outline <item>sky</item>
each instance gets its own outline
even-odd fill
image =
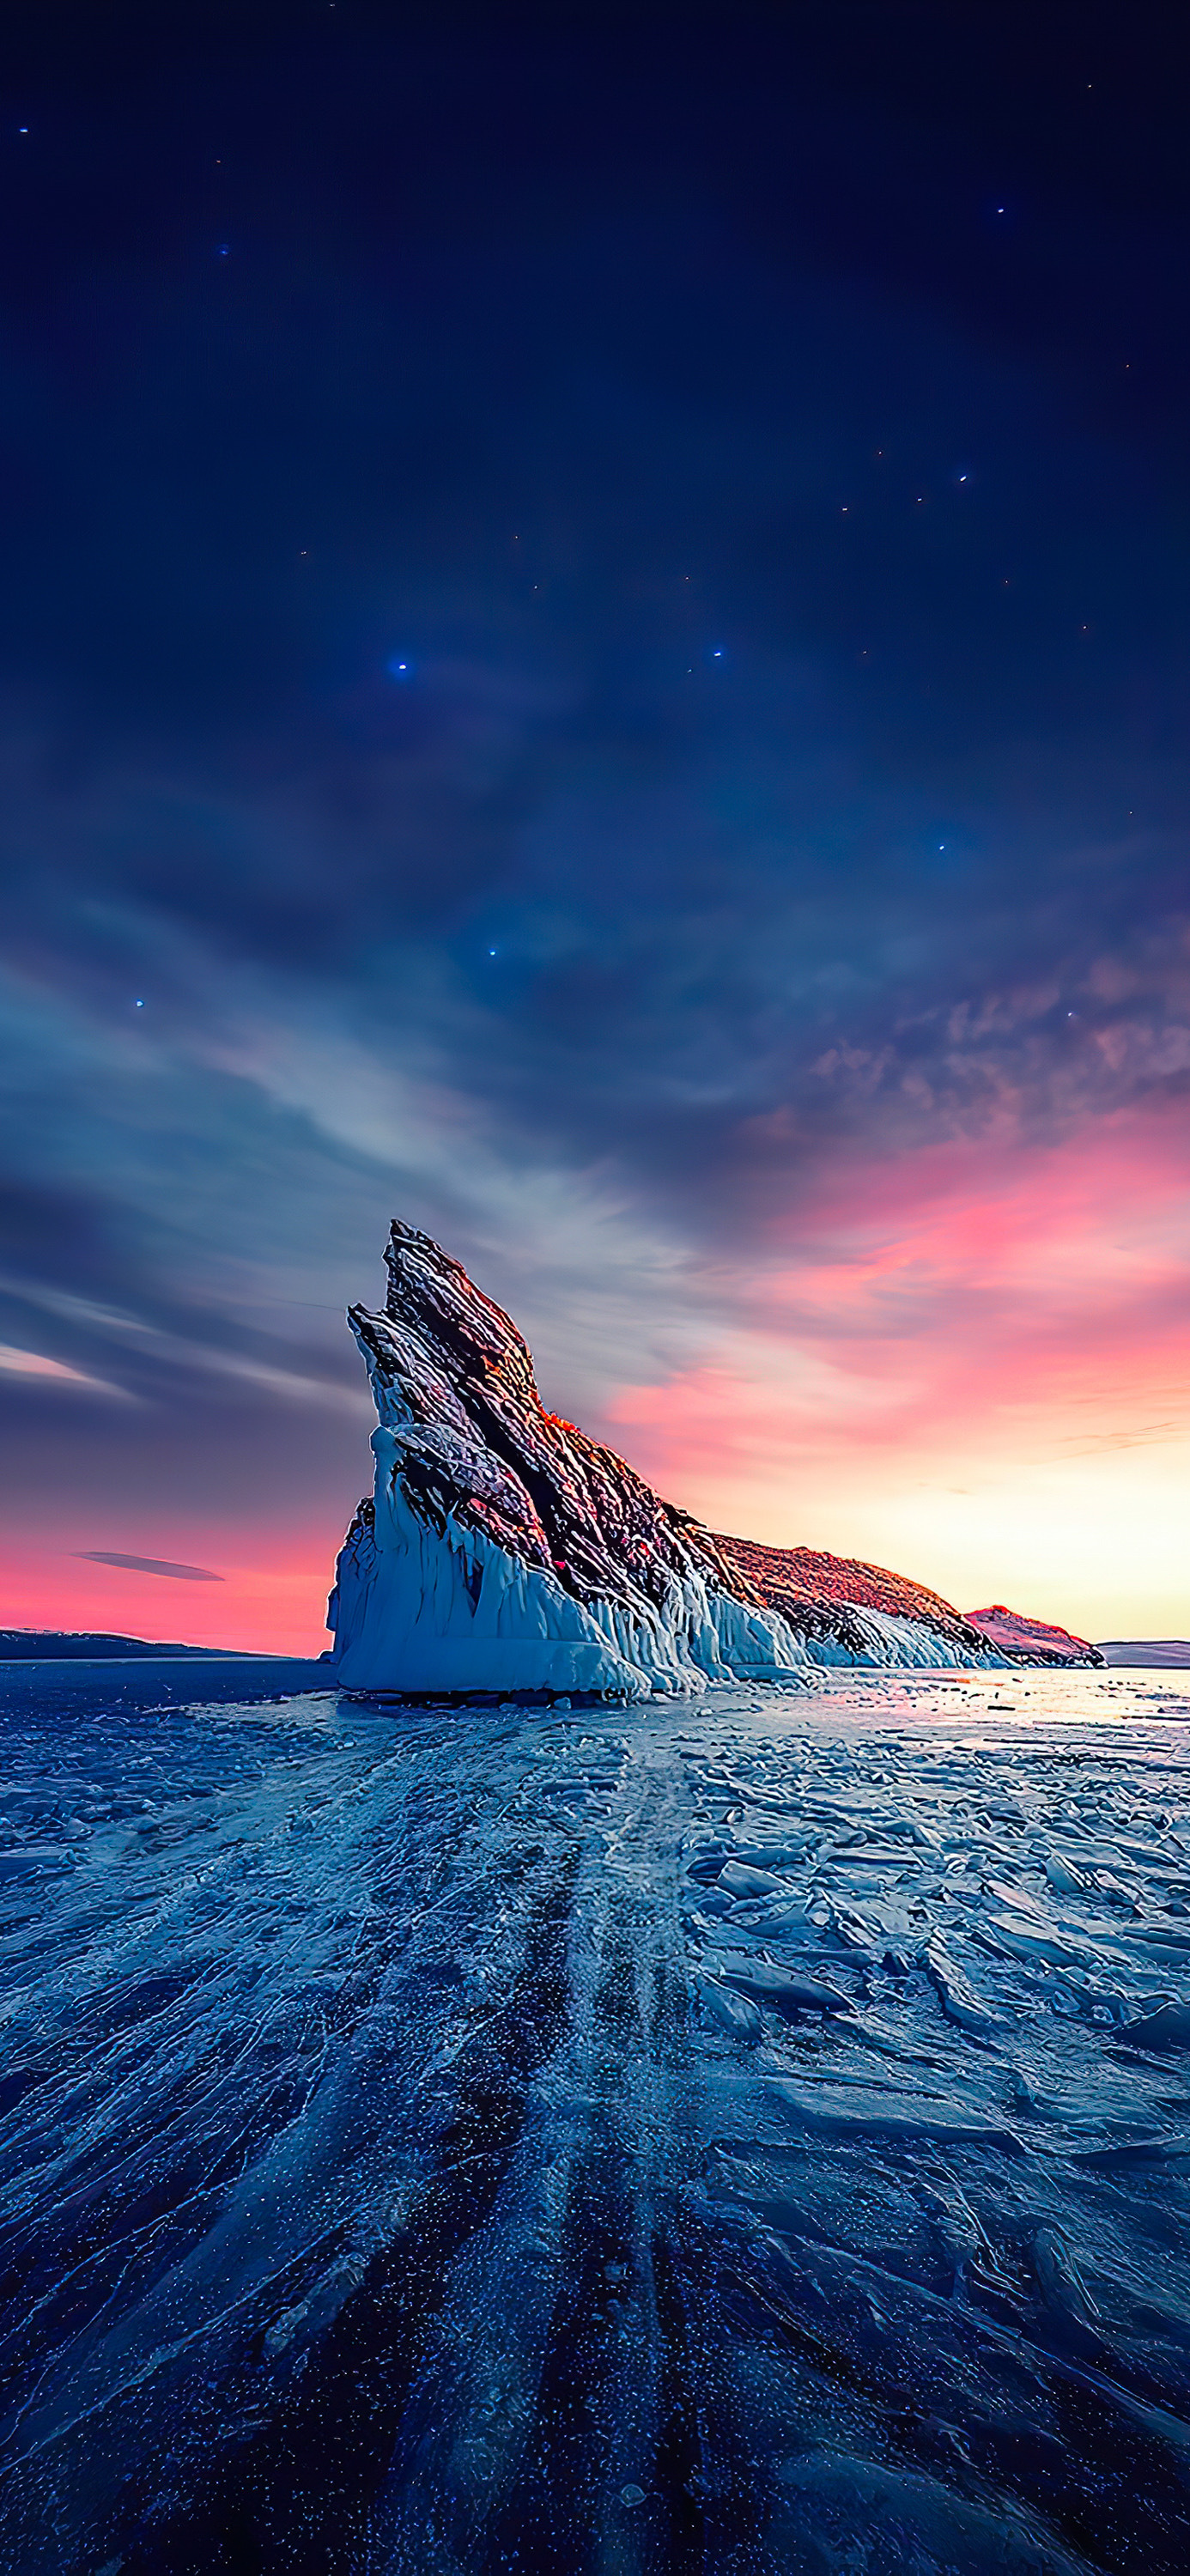
[[[370,1404],[343,1308],[380,1299],[392,1215],[435,1233],[527,1332],[544,1396],[718,1528],[890,1564],[970,1609],[998,1600],[1091,1637],[1189,1635],[1190,895],[1190,172],[1178,13],[1135,6],[933,6],[408,8],[359,0],[75,10],[45,0],[0,59],[0,755],[4,893],[0,972],[0,1620],[318,1653],[336,1545],[370,1474]]]

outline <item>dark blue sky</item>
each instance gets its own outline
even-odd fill
[[[878,1552],[944,1589],[1000,1590],[995,1534],[1041,1477],[1052,1522],[1085,1431],[1124,1474],[1143,1450],[1157,1483],[1094,1489],[1094,1510],[1162,1515],[1184,1425],[1190,886],[1187,869],[1188,101],[1177,13],[1124,7],[435,10],[303,5],[37,12],[7,43],[0,83],[1,756],[4,766],[3,1391],[14,1592],[5,1614],[177,1625],[166,1582],[75,1561],[85,1547],[223,1569],[245,1636],[288,1635],[368,1467],[358,1366],[340,1319],[348,1295],[374,1296],[391,1212],[440,1232],[529,1329],[548,1400],[606,1430],[692,1504],[769,1535]],[[1059,1550],[1034,1609],[1091,1615]]]

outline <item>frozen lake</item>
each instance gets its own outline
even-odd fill
[[[166,1707],[6,1693],[0,1813],[2,2569],[7,2576],[662,2576],[1108,2571],[1174,2576],[1190,2559],[1190,2019],[1165,2008],[1190,1995],[1190,1674],[1086,1673],[818,1675],[813,1692],[740,1691],[640,1709],[379,1710],[313,1694],[263,1706]]]

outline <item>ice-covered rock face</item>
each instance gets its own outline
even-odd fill
[[[431,1238],[395,1222],[388,1249],[389,1291],[383,1315],[353,1306],[348,1317],[368,1365],[378,1416],[374,1501],[362,1504],[341,1554],[331,1612],[339,1677],[348,1685],[405,1692],[605,1692],[639,1698],[655,1689],[697,1690],[734,1676],[793,1680],[806,1660],[803,1646],[694,1518],[662,1500],[622,1459],[540,1405],[529,1350],[513,1323]]]
[[[881,1567],[800,1546],[785,1550],[720,1535],[719,1545],[730,1561],[747,1576],[767,1605],[780,1613],[804,1641],[812,1660],[827,1664],[998,1666],[1005,1660],[1003,1639],[986,1635],[929,1588]]]
[[[431,1238],[397,1222],[390,1233],[386,1311],[352,1307],[348,1317],[368,1367],[378,1415],[374,1498],[361,1504],[341,1553],[330,1611],[338,1676],[346,1686],[411,1694],[605,1693],[633,1697],[739,1678],[796,1681],[811,1664],[998,1665],[1008,1659],[934,1595],[874,1568],[720,1537],[657,1493],[620,1457],[541,1405],[528,1348],[514,1324]]]

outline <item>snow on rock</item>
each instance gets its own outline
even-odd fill
[[[739,1679],[797,1682],[813,1664],[1000,1666],[1006,1656],[935,1595],[890,1573],[802,1550],[779,1551],[720,1536],[654,1492],[622,1458],[540,1404],[529,1350],[515,1325],[431,1238],[396,1221],[386,1255],[390,1284],[383,1314],[352,1306],[348,1318],[368,1367],[377,1411],[374,1497],[361,1503],[341,1552],[327,1622],[335,1630],[334,1674],[344,1686],[419,1695],[602,1693],[627,1699]]]
[[[822,1664],[998,1667],[1005,1660],[1000,1640],[991,1640],[933,1591],[887,1569],[803,1547],[781,1549],[718,1534],[718,1545],[730,1562],[746,1575],[768,1606],[780,1612],[804,1642],[811,1661]]]
[[[397,1222],[388,1246],[389,1291],[383,1314],[353,1306],[348,1317],[368,1367],[377,1410],[374,1498],[360,1505],[341,1554],[328,1619],[336,1633],[336,1677],[348,1686],[423,1694],[600,1692],[635,1699],[657,1690],[687,1692],[736,1678],[794,1681],[807,1660],[804,1647],[692,1516],[663,1500],[620,1458],[541,1406],[528,1347],[514,1324],[431,1238]]]
[[[1016,1613],[1001,1604],[964,1614],[970,1625],[1018,1661],[1050,1665],[1104,1665],[1105,1654],[1095,1645],[1058,1626]]]

